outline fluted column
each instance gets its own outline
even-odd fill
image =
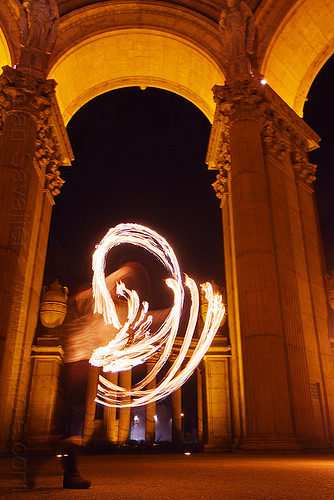
[[[0,296],[1,302],[0,321],[2,328],[0,343],[0,395],[2,403],[0,410],[0,441],[4,447],[11,434],[13,440],[18,439],[22,425],[13,425],[12,420],[22,422],[26,411],[30,361],[30,351],[38,316],[39,302],[53,198],[58,193],[63,182],[60,178],[58,168],[64,162],[70,164],[71,153],[64,126],[56,103],[54,90],[56,82],[38,78],[6,66],[0,78],[0,90],[2,118],[0,125],[1,138],[0,147],[0,182],[1,186],[0,215],[2,223],[0,230]]]
[[[97,391],[97,387],[99,374],[100,369],[90,365],[89,370],[86,398],[85,418],[84,422],[83,437],[87,443],[91,439],[94,433],[94,426],[96,407],[95,399]]]
[[[104,419],[103,417],[104,422],[105,432],[107,440],[112,443],[117,443],[118,437],[118,422],[116,419],[116,407],[105,407],[104,410]],[[114,384],[117,385],[118,378],[118,374],[109,372],[104,374],[105,378]]]
[[[208,152],[209,168],[220,170],[214,188],[222,201],[227,284],[229,320],[232,348],[232,359],[242,359],[242,367],[239,371],[240,397],[243,397],[243,378],[244,382],[245,408],[244,447],[256,449],[296,449],[296,437],[303,448],[326,447],[331,441],[330,430],[333,417],[333,393],[330,381],[334,377],[330,355],[320,239],[312,189],[315,167],[307,162],[307,152],[318,145],[319,138],[269,87],[254,79],[214,88],[217,109]]]
[[[203,405],[203,391],[202,372],[201,368],[198,367],[196,370],[197,384],[197,404],[198,420],[197,425],[198,423],[198,442],[201,443],[203,442],[204,425],[203,418],[204,420]]]
[[[245,447],[263,448],[292,449],[296,446],[293,431],[282,325],[271,215],[262,148],[261,130],[261,120],[263,112],[263,89],[260,82],[247,81],[229,86],[215,88],[219,120],[224,124],[221,131],[222,141],[218,147],[222,150],[227,148],[231,156],[231,215],[233,220],[235,259],[235,274],[238,302],[237,320],[240,333],[244,378],[246,425]]]
[[[231,370],[231,401],[233,446],[237,448],[243,441],[245,434],[245,402],[244,383],[241,340],[239,316],[239,303],[237,281],[237,272],[235,246],[234,225],[232,204],[231,181],[231,164],[230,149],[227,142],[221,153],[220,166],[220,170],[217,176],[217,181],[213,184],[217,197],[221,200],[220,207],[222,211],[223,238],[224,244],[225,269],[227,304],[227,311],[229,330],[229,336],[232,348],[231,353],[230,372]],[[224,123],[219,120],[219,110],[217,106],[216,116],[214,127],[220,131],[215,135],[219,137],[223,133]],[[213,152],[208,151],[208,159],[209,169],[216,169]]]
[[[305,309],[303,316],[304,330],[306,330],[310,339],[308,343],[307,358],[308,363],[312,368],[308,382],[310,395],[319,437],[321,437],[332,451],[334,444],[334,389],[333,356],[328,334],[330,327],[330,323],[326,293],[324,261],[321,244],[319,244],[320,232],[318,220],[314,208],[315,200],[311,182],[314,174],[313,170],[314,166],[304,161],[302,167],[298,164],[294,164],[298,181],[297,186],[298,196],[301,209],[301,226],[303,238],[305,245],[305,266],[303,270],[307,274],[303,283],[303,300]]]
[[[182,436],[182,393],[180,388],[173,392],[171,396],[172,404],[172,442],[177,445],[181,444]]]

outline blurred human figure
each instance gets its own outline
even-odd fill
[[[105,325],[102,314],[94,314],[94,300],[91,287],[75,294],[69,301],[67,314],[63,327],[63,340],[65,372],[65,385],[67,405],[67,423],[65,436],[61,443],[62,447],[62,463],[64,470],[63,488],[85,489],[90,488],[91,482],[81,476],[77,466],[77,454],[83,444],[83,434],[89,366],[89,360],[94,349],[106,344],[115,337],[118,330],[112,325]],[[150,284],[148,274],[143,266],[135,262],[128,262],[115,272],[106,277],[106,284],[114,302],[119,319],[122,324],[127,320],[127,301],[116,296],[116,284],[121,281],[125,284],[126,288],[136,290],[141,302],[145,300],[149,301]]]

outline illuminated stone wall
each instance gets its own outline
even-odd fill
[[[220,107],[216,113],[211,90],[214,85],[224,86],[227,65],[218,27],[222,6],[222,0],[207,2],[187,0],[159,1],[114,1],[64,0],[59,3],[60,20],[57,40],[49,59],[47,75],[57,81],[56,93],[61,115],[53,98],[52,118],[38,115],[29,108],[14,109],[25,123],[26,141],[19,153],[31,155],[29,197],[37,201],[24,211],[32,222],[28,245],[11,252],[10,206],[13,200],[8,196],[1,200],[3,250],[1,282],[3,325],[1,340],[3,355],[0,368],[1,386],[1,445],[3,449],[24,429],[10,425],[16,413],[20,423],[29,399],[30,350],[38,315],[38,306],[52,206],[55,194],[53,165],[42,162],[39,132],[42,124],[47,133],[56,128],[55,151],[61,151],[62,159],[57,162],[70,163],[71,151],[63,126],[78,109],[95,96],[112,89],[133,85],[158,87],[177,93],[193,102],[214,124],[209,151],[209,168],[218,169],[218,189],[222,202],[229,315],[232,349],[230,364],[231,436],[236,446],[249,436],[248,447],[270,449],[270,439],[263,438],[263,433],[277,435],[275,424],[280,414],[270,414],[267,431],[263,419],[256,417],[256,401],[269,401],[270,384],[257,393],[253,386],[265,374],[245,357],[245,349],[263,350],[263,356],[274,356],[274,345],[266,338],[267,346],[251,336],[243,318],[257,319],[244,297],[248,294],[241,277],[243,273],[240,231],[237,226],[242,206],[233,204],[240,194],[236,173],[242,166],[240,150],[234,145],[245,136],[251,150],[257,149],[251,169],[261,164],[268,196],[265,203],[271,235],[268,240],[274,266],[266,264],[282,295],[272,300],[280,317],[280,326],[276,325],[284,367],[276,372],[276,388],[280,387],[280,409],[284,409],[290,449],[299,439],[306,448],[317,436],[323,447],[331,445],[332,397],[331,381],[332,377],[327,339],[327,308],[315,213],[312,198],[313,167],[308,164],[307,152],[318,144],[312,132],[304,134],[301,147],[292,141],[283,122],[299,130],[297,115],[302,116],[304,102],[309,88],[318,71],[334,51],[334,3],[324,0],[248,0],[259,35],[258,57],[260,70],[283,103],[274,96],[267,98],[266,125],[257,121],[256,142],[250,141],[256,131],[244,123],[244,135],[241,124],[231,126],[229,113],[224,125]],[[0,65],[15,66],[20,56],[19,1],[3,0],[0,4]],[[7,117],[13,112],[8,90],[21,92],[26,82],[14,85],[4,78],[1,84],[1,182],[7,186],[8,180],[4,174],[10,164],[12,124]],[[208,421],[225,420],[216,413],[220,381],[226,392],[225,375],[212,376],[212,387],[207,389],[211,399]],[[216,159],[233,146],[234,152],[228,173]],[[260,258],[252,269],[259,287],[259,296],[264,293],[257,275],[263,269]],[[18,271],[25,278],[17,291],[11,286]],[[295,309],[282,299],[284,293],[291,294]],[[295,269],[287,271],[288,255],[293,256]],[[299,417],[303,408],[307,410],[304,428]],[[263,213],[254,225],[265,226]],[[251,123],[263,118],[247,116]],[[254,243],[250,234],[246,247]],[[15,397],[21,401],[19,414]],[[289,351],[285,358],[282,353],[288,345]],[[288,405],[295,408],[289,416]],[[260,331],[267,324],[264,317]]]

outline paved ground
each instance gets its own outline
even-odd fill
[[[187,456],[180,454],[159,454],[143,455],[86,455],[80,457],[80,468],[83,474],[93,480],[90,490],[66,490],[62,488],[62,471],[57,465],[57,457],[49,457],[42,467],[35,490],[22,489],[22,478],[17,473],[24,472],[22,460],[15,460],[8,458],[0,458],[0,498],[11,499],[92,499],[135,500],[234,499],[263,499],[267,500],[286,499],[334,500],[334,455],[328,455],[250,455],[228,454],[194,454]]]

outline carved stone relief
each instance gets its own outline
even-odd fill
[[[254,76],[257,72],[257,31],[253,14],[246,2],[242,0],[226,0],[219,21],[219,27],[220,35],[227,63],[227,82],[230,83],[250,76]]]
[[[9,67],[5,67],[3,73],[0,77],[0,134],[2,131],[4,122],[7,116],[16,112],[20,112],[27,113],[34,118],[37,124],[37,131],[35,155],[35,159],[40,173],[45,176],[45,187],[53,197],[60,193],[60,189],[64,182],[60,177],[60,173],[58,168],[62,163],[62,156],[57,138],[50,121],[52,112],[52,104],[55,97],[54,90],[56,83],[52,80],[39,80],[31,76]]]
[[[215,151],[211,151],[211,162],[219,172],[214,188],[219,198],[227,183],[223,180],[226,176],[225,172],[230,168],[230,153],[229,136],[231,127],[239,120],[254,120],[259,128],[262,141],[264,158],[270,158],[282,171],[288,165],[292,166],[298,179],[310,187],[315,179],[316,166],[309,163],[307,157],[309,149],[309,142],[317,143],[318,137],[286,104],[281,102],[279,96],[268,87],[255,80],[236,81],[233,85],[216,86],[213,90],[218,112],[214,120],[219,120],[219,126],[214,125],[213,130],[219,135],[218,139],[214,137],[209,138],[215,143]]]

